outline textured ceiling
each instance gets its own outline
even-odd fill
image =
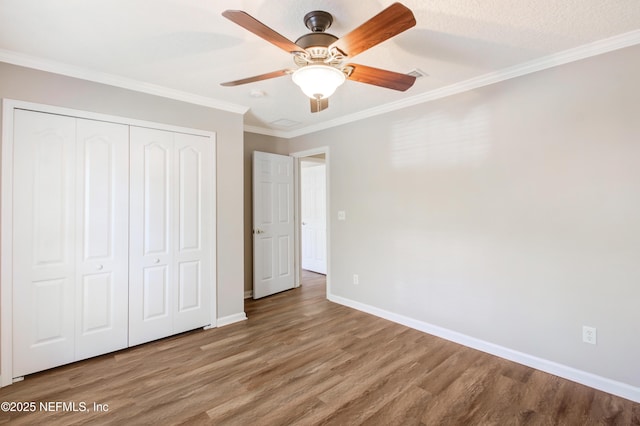
[[[241,110],[246,107],[245,124],[250,131],[285,135],[340,121],[374,109],[397,104],[481,76],[501,71],[608,38],[624,35],[634,44],[640,41],[640,0],[530,0],[402,1],[414,14],[418,23],[415,27],[357,56],[357,63],[404,73],[418,69],[428,74],[403,93],[347,80],[330,99],[330,108],[317,114],[310,114],[308,100],[288,76],[234,87],[221,87],[220,83],[294,66],[290,55],[222,17],[221,11],[240,8],[293,41],[308,31],[301,18],[310,10],[326,10],[335,17],[329,32],[340,37],[390,5],[392,1],[283,0],[241,1],[221,0],[0,0],[0,60],[47,69],[72,70],[89,78],[108,75],[125,81],[142,83],[226,108]],[[251,97],[253,91],[263,91],[264,97]]]

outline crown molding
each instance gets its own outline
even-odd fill
[[[450,96],[529,74],[635,45],[640,44],[640,29],[629,32],[593,42],[500,70],[469,79],[410,97],[302,128],[289,130],[280,130],[259,126],[245,125],[243,131],[288,139],[342,125]],[[244,114],[249,110],[247,106],[225,102],[215,99],[110,74],[34,57],[11,51],[0,49],[0,62],[36,69],[158,96],[235,113]]]
[[[234,113],[244,114],[248,111],[249,107],[217,100],[215,99],[144,82],[115,75],[39,58],[8,50],[0,49],[0,61],[15,65],[39,70],[75,78],[108,85],[157,96],[221,110]]]
[[[638,44],[640,44],[640,30],[635,30],[630,32],[593,42],[500,70],[469,79],[410,97],[399,101],[393,102],[340,117],[335,119],[294,130],[286,131],[274,131],[270,129],[254,126],[245,126],[245,131],[274,136],[288,138],[296,137],[387,113],[411,106],[432,101],[529,74],[613,51]]]

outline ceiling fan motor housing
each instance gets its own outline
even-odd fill
[[[327,33],[310,33],[300,37],[296,40],[296,44],[304,49],[306,53],[302,54],[294,55],[293,59],[297,65],[302,66],[314,63],[324,63],[328,65],[337,65],[341,63],[343,57],[338,57],[330,54],[328,47],[330,45],[338,39],[337,37]]]
[[[295,44],[304,49],[308,49],[312,47],[327,47],[339,39],[335,36],[328,33],[309,33],[300,37],[296,40]]]
[[[322,62],[327,63],[326,61],[330,56],[327,48],[332,44],[338,40],[338,37],[324,31],[330,27],[333,20],[332,16],[328,12],[320,11],[313,11],[306,14],[304,18],[305,24],[312,32],[299,37],[294,43],[306,51],[306,55],[298,55],[294,57],[294,61],[297,65],[302,66],[314,63]],[[327,64],[338,64],[332,57]]]

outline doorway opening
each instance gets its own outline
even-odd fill
[[[300,212],[301,226],[300,230],[301,252],[301,268],[304,270],[326,275],[326,169],[324,155],[300,158]]]
[[[330,259],[329,252],[330,248],[329,215],[329,147],[323,147],[312,150],[294,153],[290,155],[296,158],[296,218],[296,285],[298,286],[305,282],[305,278],[320,274],[326,276],[326,293],[330,293]]]

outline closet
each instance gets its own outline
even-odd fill
[[[215,294],[214,277],[214,147],[210,136],[96,119],[91,119],[15,108],[13,112],[12,205],[12,327],[12,378],[216,323],[212,320]]]
[[[208,324],[209,313],[208,309],[211,289],[207,284],[211,281],[209,260],[211,240],[208,236],[210,220],[213,214],[208,197],[202,196],[213,191],[213,167],[206,160],[212,157],[211,145],[205,137],[131,126],[131,187],[129,305],[129,344],[133,345],[189,330]]]

